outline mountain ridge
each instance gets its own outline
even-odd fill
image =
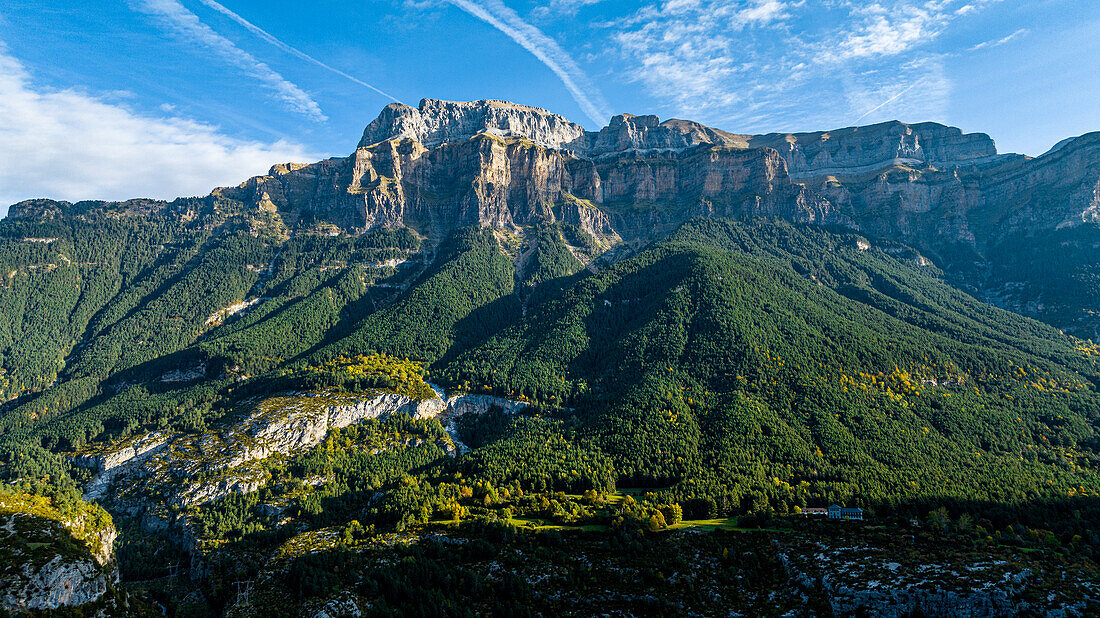
[[[998,153],[990,136],[928,122],[909,124],[896,121],[817,132],[739,135],[684,120],[621,113],[596,132],[544,109],[495,100],[458,102],[424,99],[417,108],[391,103],[368,125],[354,154],[309,164],[279,164],[235,187],[216,188],[207,199],[245,203],[260,218],[290,234],[302,231],[361,234],[377,228],[411,227],[437,241],[469,223],[513,232],[543,220],[577,226],[607,250],[622,243],[635,249],[696,216],[766,216],[844,226],[910,244],[944,269],[956,284],[986,300],[1041,319],[1085,337],[1100,338],[1100,306],[1091,295],[1083,305],[1064,292],[1100,269],[1100,257],[1087,249],[1100,221],[1100,132],[1069,139],[1040,157]],[[132,200],[120,203],[87,203],[78,209],[139,215],[167,205],[154,200]],[[56,216],[68,203],[34,200],[14,204],[8,216],[13,219]],[[1039,271],[1013,260],[1046,246],[1073,269]]]

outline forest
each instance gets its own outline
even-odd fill
[[[453,418],[381,417],[330,431],[312,448],[259,461],[260,487],[199,505],[162,505],[193,534],[209,572],[251,579],[272,556],[287,561],[276,586],[307,599],[325,597],[347,585],[335,566],[356,570],[359,592],[408,608],[418,599],[453,608],[482,595],[499,595],[517,616],[533,591],[521,580],[488,578],[464,566],[523,547],[554,564],[558,543],[543,527],[602,533],[603,544],[649,556],[657,536],[696,522],[720,520],[740,529],[790,528],[803,508],[836,503],[863,507],[876,521],[964,540],[969,549],[1022,546],[1091,561],[1100,549],[1100,354],[1093,343],[979,301],[945,282],[944,273],[903,245],[842,229],[770,220],[698,219],[612,263],[592,262],[593,242],[572,226],[549,222],[518,234],[471,227],[439,239],[406,228],[361,234],[291,233],[275,213],[244,212],[221,197],[176,201],[141,216],[101,217],[102,203],[74,204],[50,220],[4,220],[0,226],[0,475],[12,492],[43,495],[69,510],[92,473],[71,460],[153,432],[201,435],[234,426],[267,396],[331,390],[365,399],[385,392],[421,401],[447,395],[489,396],[526,405],[509,414],[499,406]],[[115,509],[123,577],[165,568],[154,538],[127,509]],[[378,550],[376,540],[434,527],[466,535],[452,565],[437,545]],[[325,551],[288,559],[296,539],[325,538]],[[234,591],[216,584],[207,591],[211,606],[229,603]],[[373,560],[398,560],[398,572],[379,569]]]

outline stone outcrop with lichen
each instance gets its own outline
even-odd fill
[[[98,601],[118,578],[113,563],[113,547],[117,534],[109,516],[98,506],[84,504],[58,509],[48,498],[26,494],[2,494],[0,498],[0,609],[10,613],[78,607]]]
[[[75,465],[91,468],[96,472],[87,484],[85,497],[90,500],[110,499],[116,507],[136,513],[148,507],[188,508],[220,499],[233,493],[250,493],[264,486],[269,479],[261,461],[275,454],[291,455],[305,451],[321,443],[331,430],[394,414],[405,414],[414,418],[432,418],[445,414],[448,419],[467,414],[480,414],[495,406],[511,414],[527,405],[485,395],[460,394],[449,397],[433,391],[434,397],[418,400],[396,393],[359,393],[321,391],[277,395],[257,402],[250,413],[238,422],[219,430],[196,433],[151,432],[91,453],[80,454],[72,459]],[[149,524],[155,526],[167,524],[166,513],[150,513]],[[444,450],[455,451],[461,447],[452,440],[443,446]]]

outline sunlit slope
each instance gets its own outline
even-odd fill
[[[840,496],[856,493],[887,498],[942,494],[1013,498],[1089,487],[1094,478],[1080,469],[1094,458],[1097,417],[1096,368],[1074,341],[1048,326],[987,306],[950,287],[912,251],[900,245],[882,245],[851,232],[784,223],[696,220],[641,254],[584,281],[448,366],[447,375],[453,382],[577,408],[616,462],[621,482],[651,485],[712,484],[715,497],[729,501],[801,491]]]

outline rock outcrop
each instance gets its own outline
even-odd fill
[[[808,178],[840,174],[865,173],[897,164],[926,165],[942,168],[960,167],[992,162],[998,157],[994,141],[984,134],[965,134],[959,129],[930,122],[914,124],[893,121],[874,125],[847,128],[824,132],[745,136],[747,145],[754,148],[767,147],[776,149],[787,162],[791,175],[796,178]]]
[[[100,500],[109,496],[116,506],[136,513],[151,503],[182,508],[204,504],[235,493],[250,493],[262,487],[269,479],[258,462],[274,454],[290,455],[305,451],[321,443],[331,430],[394,414],[405,414],[414,418],[432,418],[445,413],[448,419],[467,414],[480,414],[495,406],[511,414],[527,405],[485,395],[441,395],[420,401],[395,393],[368,395],[323,391],[280,395],[256,403],[253,412],[239,422],[221,430],[201,433],[180,433],[152,432],[100,452],[79,455],[72,460],[75,465],[93,468],[97,474],[85,486],[85,499]],[[454,443],[444,447],[454,451]]]
[[[442,411],[446,404],[437,398],[419,402],[403,395],[385,393],[366,397],[328,392],[279,395],[260,402],[249,416],[238,423],[216,432],[168,434],[164,432],[153,432],[100,453],[80,455],[73,460],[75,465],[94,468],[97,473],[85,487],[85,499],[102,499],[114,483],[113,499],[140,505],[147,496],[160,496],[167,505],[186,507],[212,501],[233,493],[249,493],[267,481],[261,469],[251,464],[277,453],[288,455],[318,445],[330,430],[395,413],[405,413],[415,418],[432,417]],[[116,487],[123,478],[125,486]]]
[[[91,558],[67,558],[57,554],[44,564],[38,565],[28,562],[21,565],[17,574],[5,578],[0,606],[10,612],[33,610],[55,610],[66,607],[77,607],[97,601],[106,593],[111,578]]]
[[[584,148],[588,134],[583,127],[560,116],[539,108],[496,100],[485,100],[469,102],[459,102],[425,99],[420,102],[419,109],[399,103],[387,105],[377,119],[366,127],[358,147],[368,147],[381,141],[410,139],[430,147],[450,142],[467,140],[480,132],[503,137],[521,137],[542,146],[557,149]]]
[[[109,516],[98,507],[87,505],[67,515],[58,511],[47,498],[26,494],[12,494],[0,497],[0,609],[13,613],[54,610],[82,606],[100,600],[118,577],[113,562],[113,547],[117,534]]]
[[[690,121],[673,119],[662,122],[656,115],[642,115],[622,114],[612,118],[609,124],[596,134],[589,134],[589,144],[583,153],[592,156],[611,155],[632,151],[666,150],[678,151],[701,145],[727,146],[741,148],[748,148],[748,136],[735,135]]]
[[[1059,572],[1035,572],[1032,568],[1007,560],[958,556],[951,560],[944,551],[939,560],[929,560],[926,554],[895,555],[873,545],[837,544],[810,539],[792,539],[793,549],[778,541],[778,554],[793,587],[808,591],[819,591],[827,600],[833,614],[897,617],[920,615],[943,615],[985,617],[1032,615],[1058,616],[1083,615],[1100,599],[1100,587],[1072,569],[1057,567]],[[1047,594],[1037,594],[1036,589],[1048,589]]]

